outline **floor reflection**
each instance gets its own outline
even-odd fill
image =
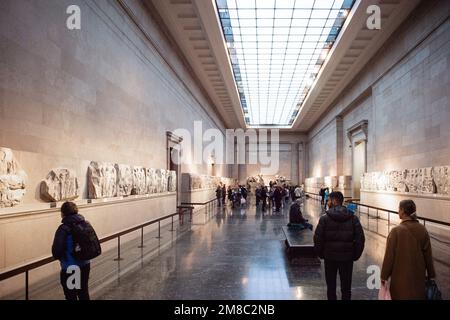
[[[98,299],[322,299],[326,298],[323,264],[294,263],[288,260],[285,252],[284,239],[281,227],[287,224],[288,205],[279,213],[272,212],[270,208],[266,210],[250,205],[245,208],[218,208],[215,216],[207,223],[193,227],[191,231],[176,242],[174,246],[145,264],[142,269],[121,277],[121,282],[109,286],[98,295]],[[363,226],[368,225],[373,232],[366,231],[366,248],[360,260],[355,263],[353,282],[353,299],[376,299],[379,291],[367,289],[367,268],[371,265],[381,265],[384,252],[386,238],[379,234],[387,234],[387,225],[383,222],[362,217]],[[302,211],[314,226],[323,212],[317,201],[307,200]],[[444,297],[448,297],[449,266],[437,267],[442,276],[439,280],[446,283],[441,285]]]

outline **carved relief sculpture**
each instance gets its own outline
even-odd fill
[[[143,167],[137,166],[136,166],[132,168],[133,175],[133,184],[132,195],[144,195],[147,193],[146,182],[146,171]]]
[[[79,189],[78,180],[74,171],[69,169],[63,168],[59,168],[55,169],[52,169],[44,181],[42,181],[40,188],[40,194],[42,199],[49,202],[70,201],[75,199],[79,197]]]
[[[162,187],[163,185],[163,170],[161,169],[156,169],[156,183],[157,193],[161,193],[163,189]]]
[[[151,168],[147,168],[145,169],[146,173],[146,189],[148,194],[153,194],[157,193],[157,180],[156,169]]]
[[[7,148],[0,148],[0,207],[11,207],[19,204],[25,194],[26,190],[26,184],[27,176],[25,172],[21,169],[19,164],[14,157],[12,150]]]
[[[169,172],[167,170],[161,169],[160,168],[161,172],[161,192],[168,192],[168,184]]]
[[[450,185],[448,172],[450,171],[448,166],[443,167],[433,167],[399,170],[387,171],[382,173],[378,172],[365,173],[362,177],[361,181],[363,190],[372,191],[381,191],[402,192],[422,194],[433,194],[450,195]]]
[[[434,170],[434,178],[436,186],[437,192],[439,194],[446,195],[446,196],[450,195],[450,166],[442,166],[440,167],[435,167]]]
[[[118,164],[120,165],[115,165],[118,177],[117,190],[117,196],[127,196],[131,195],[133,187],[133,171],[131,166],[127,165],[122,165]]]
[[[177,178],[176,171],[169,171],[168,182],[168,191],[171,192],[176,192],[177,190]]]
[[[92,161],[88,168],[88,197],[91,199],[96,199],[116,197],[117,193],[117,172],[114,164],[108,163],[103,163]]]

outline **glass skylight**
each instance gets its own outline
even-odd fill
[[[355,0],[216,0],[218,11],[242,106],[247,125],[256,127],[273,126],[288,127],[292,125],[308,92],[336,39]]]

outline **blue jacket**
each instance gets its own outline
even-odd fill
[[[63,270],[67,270],[68,266],[75,265],[81,267],[85,266],[91,262],[89,260],[85,261],[76,260],[73,256],[74,246],[73,239],[71,233],[71,225],[81,222],[85,220],[83,216],[79,214],[74,215],[63,218],[62,223],[56,231],[52,247],[52,254],[54,258],[60,261],[62,271]]]

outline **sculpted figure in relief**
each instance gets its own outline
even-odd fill
[[[169,171],[168,184],[168,191],[171,192],[176,192],[177,188],[177,178],[176,171]]]
[[[133,187],[133,171],[131,166],[129,165],[116,164],[116,169],[118,177],[117,190],[117,196],[127,196],[131,195]]]
[[[146,171],[143,167],[137,166],[136,166],[132,168],[133,172],[133,186],[132,195],[144,195],[147,193],[146,182]]]
[[[0,208],[5,207],[11,207],[19,204],[24,196],[26,191],[26,184],[27,176],[25,172],[21,169],[19,164],[15,158],[11,149],[5,148],[0,148]]]
[[[156,172],[156,169],[150,168],[146,168],[146,189],[148,194],[153,194],[157,193],[157,189],[158,180]]]
[[[447,196],[450,195],[450,166],[440,166],[442,167],[438,167],[434,168],[434,174],[437,191],[438,194],[445,195]]]
[[[69,169],[63,168],[58,168],[50,171],[45,180],[41,182],[40,192],[41,198],[45,201],[52,202],[67,201],[71,201],[79,197],[79,191],[78,180],[74,171]]]
[[[103,163],[92,161],[88,168],[88,195],[90,199],[96,199],[116,197],[117,195],[117,172],[114,164],[110,163]]]

